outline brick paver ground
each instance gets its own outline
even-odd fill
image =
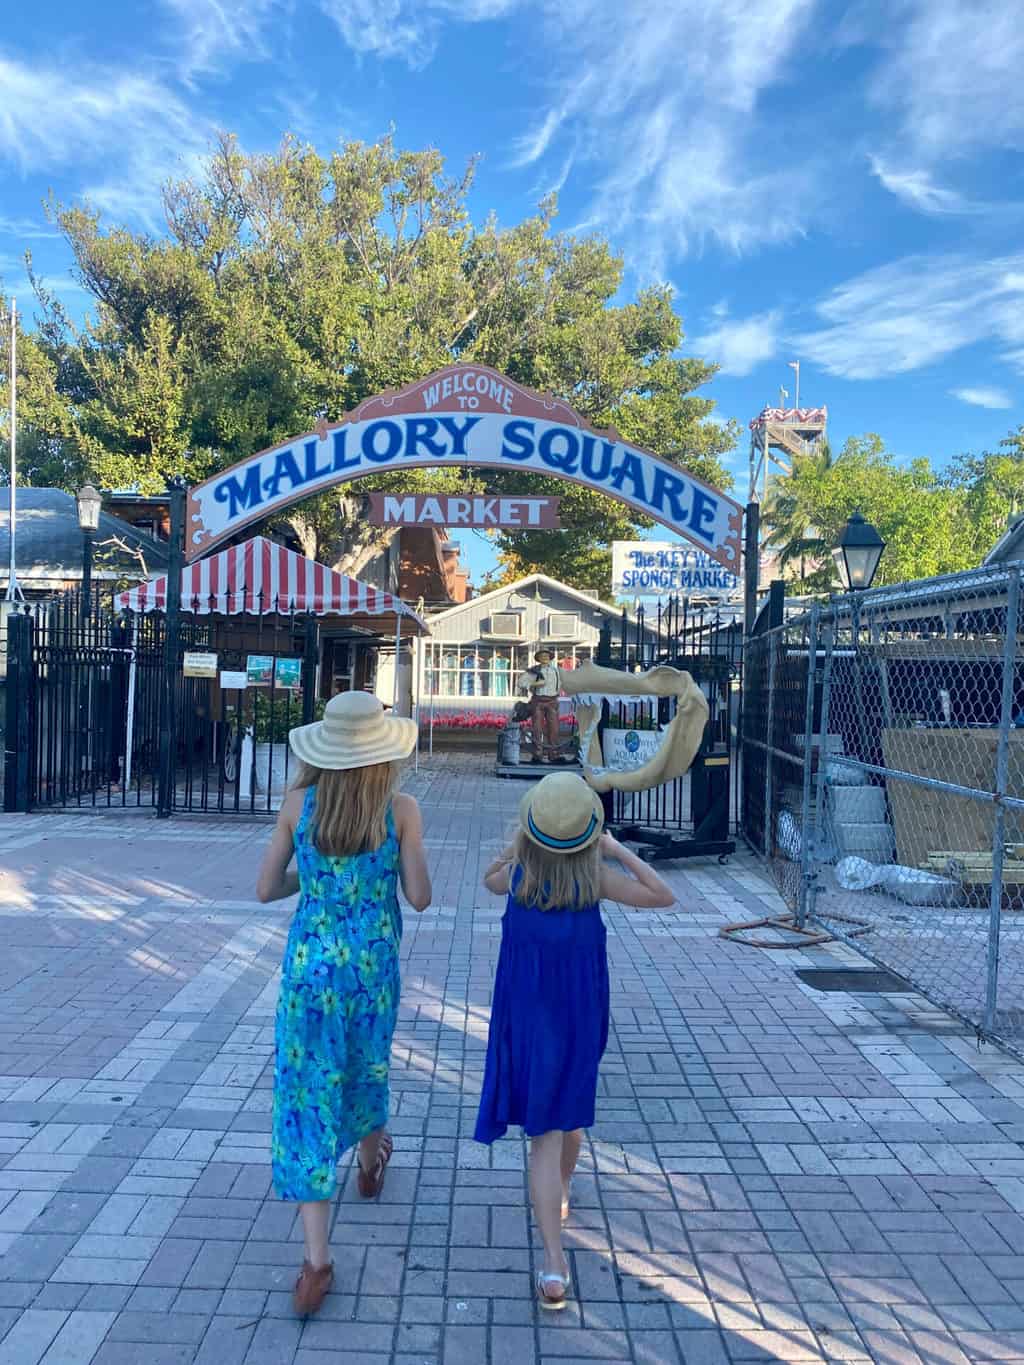
[[[491,778],[479,763],[437,760],[408,783],[423,798],[437,904],[405,924],[403,1005],[393,1064],[395,1156],[382,1202],[366,1207],[345,1187],[334,1224],[338,1285],[316,1322],[294,1320],[288,1302],[300,1246],[294,1211],[274,1199],[269,1186],[272,1014],[288,909],[258,905],[251,890],[266,826],[81,815],[0,817],[0,1365],[568,1365],[572,1362],[714,1365],[730,1361],[1024,1362],[1024,1067],[975,1041],[920,998],[814,995],[796,979],[795,967],[852,960],[846,949],[767,953],[718,939],[719,926],[777,905],[755,861],[679,864],[669,873],[680,902],[671,912],[607,911],[614,1000],[597,1124],[586,1147],[568,1234],[578,1295],[563,1315],[539,1314],[530,1292],[531,1246],[521,1142],[508,1139],[489,1152],[471,1142],[501,905],[478,886],[523,788]]]

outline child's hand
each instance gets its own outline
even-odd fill
[[[624,851],[623,847],[610,833],[606,832],[601,835],[599,842],[602,853],[606,858],[615,859],[619,858]]]

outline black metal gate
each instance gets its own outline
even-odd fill
[[[693,605],[684,597],[671,597],[649,613],[640,605],[632,619],[624,611],[618,628],[604,627],[595,662],[637,673],[663,663],[689,672],[709,700],[709,718],[698,754],[687,774],[665,785],[639,793],[612,792],[606,800],[606,819],[619,835],[644,844],[648,860],[697,856],[727,856],[735,850],[738,786],[735,758],[744,636],[741,623],[706,605]],[[674,698],[655,699],[654,709],[628,701],[605,702],[601,737],[618,728],[639,735],[642,730],[665,725],[673,718]]]
[[[87,607],[77,590],[51,600],[20,607],[7,618],[4,811],[96,807],[151,808],[158,812],[272,813],[295,769],[287,743],[287,730],[316,716],[315,685],[318,638],[315,618],[302,614],[273,613],[227,622],[184,614],[171,641],[165,614],[116,614],[110,593],[94,593]],[[215,676],[185,676],[188,654],[216,654]],[[256,659],[262,676],[253,680],[250,669]]]
[[[5,745],[5,811],[74,806],[143,806],[156,804],[164,621],[152,619],[133,631],[128,622],[114,615],[98,593],[86,607],[78,590],[52,600],[23,606],[8,616]]]

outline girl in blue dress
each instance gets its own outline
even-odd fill
[[[285,951],[276,1020],[272,1148],[273,1182],[280,1198],[298,1202],[305,1235],[305,1260],[295,1287],[294,1306],[303,1317],[318,1311],[334,1279],[328,1247],[329,1209],[337,1184],[337,1164],[346,1151],[357,1146],[358,1191],[366,1199],[379,1195],[393,1147],[388,1131],[390,1050],[400,1001],[399,950],[402,924],[396,886],[418,912],[431,900],[419,809],[413,797],[395,794],[401,763],[417,743],[416,721],[384,714],[381,702],[365,691],[344,693],[329,701],[322,721],[290,731],[289,742],[301,768],[286,799],[259,874],[256,893],[264,903],[300,893]]]
[[[475,1137],[488,1145],[516,1124],[530,1137],[529,1176],[533,1213],[543,1244],[543,1264],[534,1285],[541,1307],[557,1310],[565,1305],[570,1280],[560,1231],[568,1214],[569,1184],[579,1155],[583,1130],[594,1123],[599,1064],[608,1039],[609,991],[605,930],[600,911],[601,897],[634,907],[659,908],[675,903],[670,888],[653,870],[602,830],[603,814],[599,798],[575,773],[560,773],[546,777],[523,797],[515,842],[486,872],[483,885],[493,893],[507,895],[493,996],[485,1071]],[[621,868],[609,867],[601,858],[614,859]]]

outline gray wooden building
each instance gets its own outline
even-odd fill
[[[593,595],[537,573],[430,616],[431,635],[419,643],[419,694],[421,711],[432,705],[436,719],[481,717],[505,718],[516,700],[516,682],[521,672],[532,664],[534,652],[542,646],[551,650],[559,667],[569,669],[594,656],[603,622],[611,620],[614,627],[621,619],[621,608],[606,604]]]

